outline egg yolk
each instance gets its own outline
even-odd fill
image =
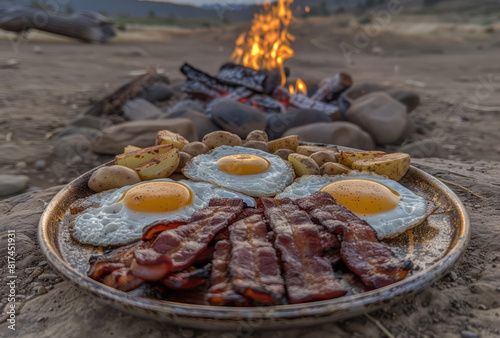
[[[375,214],[389,211],[397,207],[402,197],[397,192],[381,183],[369,180],[361,179],[348,179],[333,182],[325,186],[320,190],[328,193],[334,197],[337,203],[344,206],[354,213],[364,215]]]
[[[256,155],[246,154],[235,154],[233,155],[229,155],[221,158],[217,161],[217,165],[220,170],[228,174],[237,175],[254,175],[262,173],[266,171],[270,168],[271,164],[268,160],[262,157]]]
[[[191,190],[187,187],[179,183],[173,182],[152,182],[148,183],[145,183],[132,187],[123,194],[118,203],[123,203],[130,209],[139,212],[151,212],[155,213],[166,212],[171,212],[191,204],[193,196]]]

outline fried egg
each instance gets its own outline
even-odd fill
[[[222,146],[215,149],[212,153],[195,157],[183,170],[184,175],[194,180],[209,182],[219,186],[251,196],[256,197],[273,196],[283,191],[293,180],[293,169],[287,165],[287,163],[279,157],[260,150],[241,147]]]
[[[425,200],[400,184],[394,181],[378,175],[363,173],[353,173],[346,176],[304,176],[289,186],[283,193],[279,194],[276,198],[288,197],[293,198],[305,197],[319,191],[323,191],[332,195],[339,204],[346,207],[361,218],[366,220],[375,230],[379,238],[393,237],[420,223],[425,219],[427,212],[427,206]]]
[[[72,221],[71,230],[73,237],[81,243],[101,246],[122,245],[141,239],[143,227],[157,221],[163,221],[184,220],[190,218],[195,211],[207,206],[211,198],[223,197],[230,198],[242,198],[247,206],[255,207],[257,202],[252,198],[235,192],[220,188],[209,183],[185,180],[181,181],[175,181],[168,179],[157,179],[94,195],[89,198],[87,204],[93,206],[83,211]]]

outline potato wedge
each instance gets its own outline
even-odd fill
[[[208,153],[210,149],[207,145],[201,142],[192,142],[190,143],[184,147],[182,151],[189,154],[193,157],[204,154]]]
[[[130,169],[134,169],[143,163],[151,160],[155,157],[161,154],[166,153],[174,147],[170,144],[168,145],[160,145],[152,147],[146,148],[141,149],[133,152],[117,155],[115,158],[115,164],[130,168]]]
[[[241,138],[237,135],[226,131],[215,131],[204,136],[202,142],[207,145],[211,150],[217,147],[225,145],[230,146],[241,146],[242,142]]]
[[[257,141],[248,141],[243,144],[243,147],[261,150],[268,153],[270,152],[270,148],[267,142]]]
[[[339,163],[330,162],[323,164],[320,168],[320,175],[336,176],[346,174],[348,174],[351,170],[350,168],[346,166]]]
[[[183,147],[189,143],[189,141],[181,135],[170,131],[168,130],[162,130],[157,133],[156,141],[156,145],[172,144],[173,146],[181,151],[183,150]]]
[[[411,160],[409,154],[403,153],[393,153],[382,156],[370,159],[360,160],[353,162],[352,168],[356,170],[373,172],[379,175],[384,175],[393,180],[397,181],[401,179],[406,173],[409,169]]]
[[[128,153],[136,151],[143,149],[142,148],[131,145],[129,145],[124,148],[124,153]]]
[[[316,162],[309,157],[299,154],[295,153],[289,155],[288,159],[292,164],[295,172],[297,176],[312,175],[317,175],[320,173],[320,169]]]
[[[182,170],[188,162],[192,160],[193,157],[189,154],[184,152],[180,152],[179,155],[179,163],[176,170],[174,171],[178,172],[182,172]]]
[[[296,150],[299,145],[299,137],[295,135],[290,135],[292,136],[289,136],[274,140],[267,142],[270,147],[271,153],[273,153],[278,150],[281,149],[289,149],[293,151],[297,151]]]
[[[253,141],[255,141],[268,142],[269,140],[268,136],[266,132],[261,130],[254,130],[248,134],[246,138],[246,142]]]
[[[139,176],[143,180],[149,180],[169,177],[177,168],[179,164],[180,160],[179,151],[177,148],[174,148],[169,151],[158,156],[138,166],[135,170]]]
[[[332,162],[335,163],[337,162],[336,156],[336,152],[332,151],[328,151],[324,150],[325,151],[319,151],[314,153],[310,155],[310,158],[314,160],[318,165],[320,167],[326,163]]]
[[[297,147],[297,148],[296,152],[302,155],[309,156],[317,152],[324,151],[329,151],[338,152],[338,148],[335,146],[315,146],[304,145]]]
[[[95,192],[101,192],[106,191],[112,189],[116,189],[121,188],[125,186],[136,184],[141,182],[141,180],[137,173],[133,170],[129,168],[117,165],[112,165],[99,168],[92,174],[88,182],[88,187]]]
[[[288,157],[289,155],[294,153],[294,151],[289,149],[279,149],[273,153],[275,155],[280,157],[284,160],[288,161]]]
[[[348,167],[352,168],[352,163],[355,161],[359,160],[370,159],[386,155],[386,152],[376,151],[352,152],[347,152],[341,151],[336,157],[338,162]]]

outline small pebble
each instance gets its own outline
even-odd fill
[[[59,276],[55,274],[45,273],[40,275],[39,274],[38,279],[45,280],[43,279],[50,280],[55,280],[61,277],[59,277]]]
[[[461,333],[461,337],[464,338],[477,338],[480,336],[476,333],[471,331],[462,331]]]
[[[487,307],[483,304],[479,304],[478,307],[478,309],[483,310],[487,310]]]
[[[35,168],[39,170],[44,170],[46,167],[46,161],[44,160],[37,160],[34,164]]]
[[[43,274],[43,269],[40,267],[36,267],[33,271],[28,278],[33,279],[37,278],[38,277]]]
[[[38,265],[39,266],[43,266],[47,265],[47,262],[43,260],[39,262]]]
[[[48,293],[47,289],[43,286],[43,285],[39,287],[37,291],[38,296],[39,295],[42,295]]]
[[[449,276],[452,281],[456,281],[458,278],[457,274],[453,271],[452,270],[449,274]]]
[[[481,205],[474,205],[474,208],[481,208]]]
[[[496,290],[498,292],[500,292],[500,287],[497,287]]]
[[[46,320],[48,318],[44,317],[41,317],[37,319],[37,322],[41,322]]]

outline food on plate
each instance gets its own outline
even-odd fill
[[[339,163],[331,162],[330,162],[323,164],[320,168],[320,175],[338,176],[339,175],[348,174],[351,170],[352,169],[348,167]]]
[[[190,142],[188,140],[179,134],[167,130],[163,130],[158,132],[156,138],[156,143],[154,144],[159,145],[170,144],[172,145],[180,151],[182,151],[185,145],[186,145]]]
[[[223,197],[232,198],[242,198],[247,206],[255,206],[255,200],[247,196],[228,190],[220,188],[209,183],[184,180],[176,182],[169,179],[159,179],[96,194],[76,202],[70,207],[75,217],[70,223],[70,232],[73,238],[81,243],[99,246],[113,246],[122,245],[136,241],[142,237],[144,227],[157,221],[181,220],[188,219],[197,210],[207,206],[211,198]]]
[[[270,153],[270,148],[267,142],[259,141],[246,141],[243,145],[243,147],[251,148],[261,150],[265,152]]]
[[[329,162],[335,163],[337,162],[336,157],[336,152],[332,151],[323,150],[314,153],[310,155],[310,158],[314,160],[318,165],[320,167],[324,165],[326,163],[331,163]]]
[[[189,162],[183,170],[185,176],[197,181],[204,181],[254,197],[273,196],[282,191],[293,181],[293,170],[287,164],[287,163],[277,156],[255,149],[240,147],[219,146],[212,153],[204,155],[199,155]]]
[[[385,155],[387,154],[385,152],[377,151],[371,151],[353,152],[349,152],[341,151],[337,156],[338,163],[340,163],[348,167],[352,168],[352,163],[355,161],[360,160],[369,159]]]
[[[288,161],[288,157],[289,155],[294,153],[294,151],[289,149],[277,149],[273,154],[280,157],[284,160]]]
[[[101,192],[112,189],[116,189],[121,188],[125,186],[136,184],[141,182],[141,179],[137,173],[133,170],[129,168],[115,165],[112,165],[99,168],[92,174],[88,182],[88,187],[95,192]]]
[[[253,141],[255,141],[268,142],[269,140],[268,136],[266,132],[261,130],[254,130],[248,134],[246,138],[246,142]]]
[[[124,148],[124,153],[128,153],[136,151],[141,150],[141,149],[142,148],[131,145],[129,145]]]
[[[375,173],[379,175],[383,175],[395,181],[400,180],[406,173],[409,169],[411,160],[409,154],[398,152],[400,153],[395,153],[389,154],[371,159],[353,161],[352,168],[359,171],[366,171]]]
[[[196,156],[208,153],[210,149],[205,143],[199,142],[192,142],[188,144],[183,148],[183,152],[190,154],[192,157],[196,157]]]
[[[282,193],[275,197],[279,198],[288,197],[295,198],[308,196],[318,191],[327,192],[333,196],[338,204],[342,205],[366,221],[376,230],[379,239],[393,237],[420,223],[425,219],[427,212],[427,206],[425,200],[395,181],[375,174],[361,173],[352,173],[346,176],[309,176],[301,178],[292,184]]]
[[[138,174],[142,180],[150,180],[169,177],[177,168],[180,160],[179,151],[176,147],[167,152],[159,155],[148,161],[143,163],[135,168],[135,170]]]
[[[327,151],[338,152],[338,148],[335,146],[323,146],[305,145],[301,145],[297,147],[296,152],[302,155],[309,156],[317,152],[323,151]]]
[[[193,157],[189,154],[184,152],[180,152],[179,155],[179,163],[176,170],[174,171],[178,172],[182,172],[182,170],[188,162],[192,160]]]
[[[288,159],[292,164],[295,172],[298,176],[313,175],[317,175],[320,173],[320,169],[318,165],[314,160],[309,157],[295,153],[288,155]]]
[[[174,147],[171,145],[157,145],[159,146],[150,147],[131,152],[118,155],[115,158],[115,164],[119,165],[133,169],[137,168],[141,164],[151,160],[157,156],[166,153],[170,151]]]
[[[287,149],[291,150],[295,152],[297,148],[299,145],[299,137],[295,135],[290,135],[292,136],[289,136],[274,140],[267,142],[270,147],[271,154],[280,149]]]
[[[161,280],[161,283],[168,287],[168,288],[176,290],[191,289],[203,284],[210,275],[212,267],[212,263],[207,263],[203,268],[197,268],[193,266],[181,271],[169,274],[165,278]]]
[[[215,131],[204,136],[202,142],[206,145],[211,149],[213,149],[222,146],[241,146],[242,142],[241,138],[237,135],[226,131]]]

